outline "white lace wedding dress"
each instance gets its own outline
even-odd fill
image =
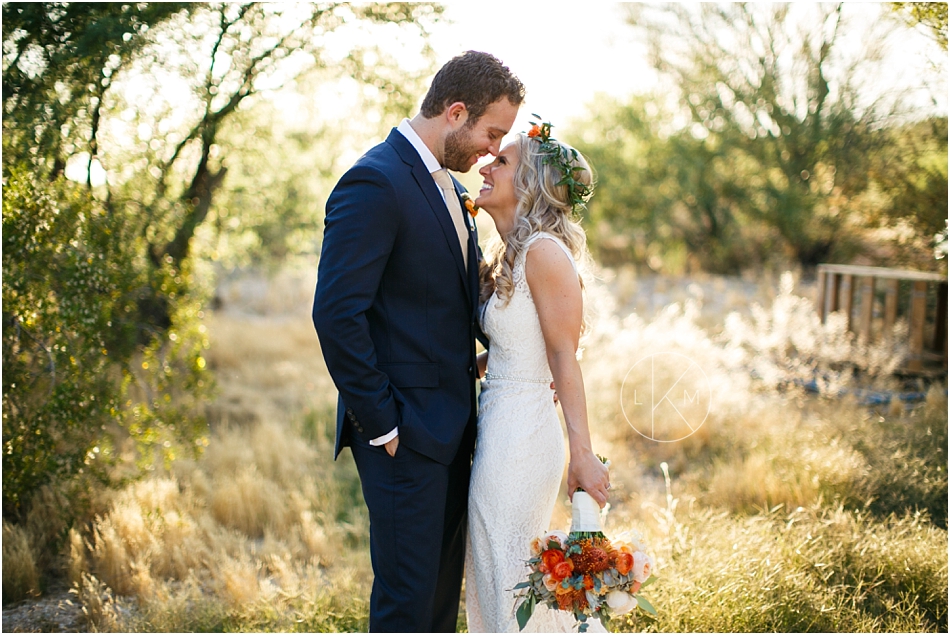
[[[482,328],[490,340],[487,372],[479,399],[478,433],[471,478],[468,521],[469,545],[466,556],[466,607],[469,632],[518,632],[513,587],[526,578],[530,540],[554,527],[549,527],[565,464],[565,444],[550,385],[552,378],[538,316],[525,276],[525,248],[513,267],[514,294],[506,306],[494,294],[487,302],[482,315]],[[573,615],[538,605],[524,632],[569,632],[577,629]],[[534,234],[527,244],[543,238],[553,240],[571,257],[569,250],[556,237],[546,234]]]

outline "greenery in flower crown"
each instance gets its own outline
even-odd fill
[[[586,203],[592,193],[592,187],[575,179],[575,173],[585,169],[572,164],[578,160],[578,154],[575,149],[566,147],[557,142],[551,135],[552,124],[548,122],[539,123],[534,121],[530,121],[532,128],[528,131],[527,136],[540,142],[540,152],[544,155],[543,164],[557,167],[564,176],[556,185],[567,185],[573,212],[577,212],[586,207]],[[532,116],[540,120],[541,116],[533,113]]]

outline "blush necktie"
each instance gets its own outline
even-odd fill
[[[433,178],[442,191],[445,200],[458,236],[461,248],[463,263],[467,272],[468,262],[468,231],[466,227],[464,215],[452,180],[445,168],[432,173]]]

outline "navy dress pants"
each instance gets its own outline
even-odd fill
[[[370,603],[370,632],[456,632],[465,552],[468,492],[471,464],[471,452],[464,443],[451,465],[443,465],[400,444],[394,457],[390,457],[383,446],[371,446],[357,437],[352,439],[351,447],[361,481],[363,495],[369,511],[371,559],[375,576]]]

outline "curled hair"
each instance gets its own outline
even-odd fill
[[[490,54],[476,51],[468,51],[453,58],[439,70],[431,83],[420,110],[423,117],[430,119],[437,116],[453,103],[458,102],[464,103],[469,114],[467,125],[473,125],[484,113],[490,105],[505,96],[513,106],[520,106],[524,99],[525,89],[521,81],[499,60]]]
[[[503,241],[497,240],[488,247],[485,260],[480,267],[480,300],[485,303],[494,291],[505,306],[510,300],[514,291],[513,271],[517,258],[525,252],[528,239],[538,232],[548,233],[561,240],[571,253],[577,265],[580,284],[584,289],[584,274],[589,268],[590,256],[586,246],[586,235],[575,215],[567,185],[557,185],[564,175],[556,165],[546,164],[538,141],[521,134],[515,139],[519,152],[519,161],[513,175],[513,185],[518,202],[514,225]],[[592,188],[594,177],[588,161],[578,152],[571,165],[582,169],[575,173],[575,179]],[[554,142],[570,150],[566,143]]]

